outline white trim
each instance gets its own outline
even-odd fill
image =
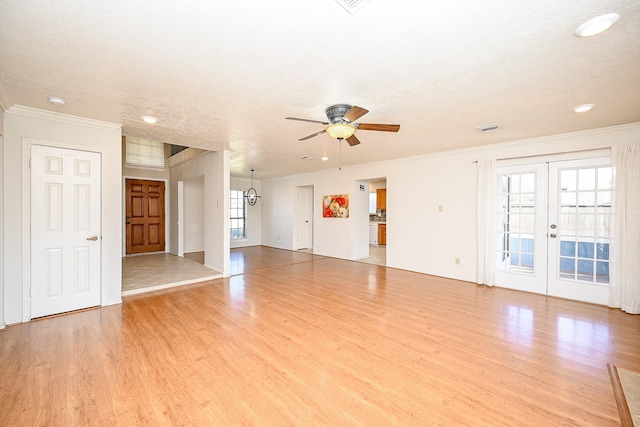
[[[50,141],[40,140],[26,137],[22,138],[23,144],[23,224],[23,307],[22,321],[27,322],[31,320],[31,298],[30,294],[31,280],[30,258],[31,250],[30,244],[31,240],[30,229],[31,220],[30,207],[31,187],[30,164],[31,145],[38,145],[57,148],[96,153],[100,154],[101,170],[101,205],[100,209],[101,213],[101,232],[100,301],[100,306],[106,306],[108,301],[106,270],[107,260],[105,224],[107,216],[104,198],[106,193],[105,184],[105,170],[104,163],[106,155],[106,150],[100,148],[81,146]]]
[[[41,119],[94,128],[103,130],[116,131],[121,129],[123,125],[91,119],[38,109],[19,105],[14,105],[6,111],[7,113]]]
[[[13,104],[13,103],[10,97],[2,80],[1,78],[0,81],[0,109],[4,111],[7,111]]]
[[[177,255],[184,258],[184,181],[180,180],[177,183],[177,249]]]

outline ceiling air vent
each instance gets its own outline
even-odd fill
[[[493,131],[500,129],[500,126],[496,124],[492,124],[490,125],[486,125],[475,128],[481,133]]]
[[[310,160],[314,158],[312,156],[304,155],[305,156],[301,156],[300,159],[303,160]]]
[[[346,9],[349,13],[354,14],[363,7],[370,1],[368,0],[336,0],[336,2]]]

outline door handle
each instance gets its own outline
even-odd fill
[[[86,240],[91,241],[96,241],[98,240],[98,236],[94,236],[86,238]]]
[[[558,237],[557,236],[557,235],[553,233],[549,235],[549,237],[554,238]]]

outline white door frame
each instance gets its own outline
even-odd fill
[[[27,322],[31,320],[31,298],[30,294],[31,282],[31,226],[30,202],[31,198],[30,154],[32,145],[40,145],[50,147],[97,153],[101,154],[101,202],[104,202],[105,192],[105,176],[104,159],[107,154],[106,150],[92,147],[81,146],[28,138],[23,138],[23,186],[22,190],[23,198],[23,213],[24,213],[22,225],[23,247],[22,269],[23,273],[23,322]],[[106,274],[106,270],[103,266],[107,265],[107,251],[102,249],[101,253],[100,292],[101,306],[106,305],[107,297],[107,288],[105,284],[107,280]],[[103,234],[105,230],[106,207],[105,203],[101,203],[101,228]]]
[[[181,181],[177,181],[177,255],[184,258],[184,181],[180,180]]]

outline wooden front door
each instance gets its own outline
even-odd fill
[[[165,189],[164,182],[135,179],[126,179],[126,254],[134,254],[150,252],[163,252],[165,248],[165,202],[164,197]]]

